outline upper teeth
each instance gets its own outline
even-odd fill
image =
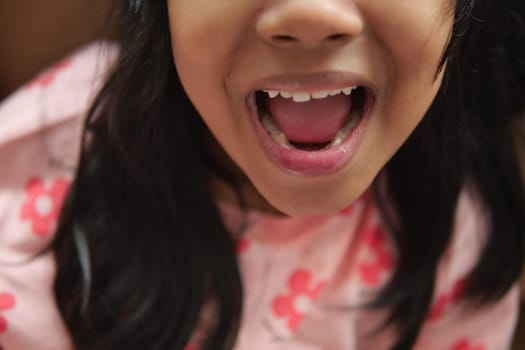
[[[358,86],[353,86],[340,89],[328,90],[322,90],[310,92],[306,91],[298,91],[292,92],[286,91],[266,90],[262,90],[267,93],[270,98],[274,98],[280,95],[284,98],[292,98],[294,102],[306,102],[312,99],[322,99],[328,96],[334,96],[342,93],[346,95],[350,95]]]

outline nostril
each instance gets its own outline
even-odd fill
[[[298,40],[292,36],[288,35],[273,35],[272,38],[274,41],[281,42],[293,42]]]
[[[327,40],[332,41],[342,41],[347,39],[348,35],[340,33],[338,34],[334,34],[327,37]]]
[[[301,37],[293,35],[283,34],[275,34],[270,36],[271,40],[274,44],[281,45],[286,45],[284,46],[299,44],[301,43],[305,45],[311,46],[315,46],[323,42],[328,43],[332,43],[336,44],[338,43],[342,43],[348,40],[351,36],[344,33],[331,34],[331,35],[315,37],[312,35],[311,37],[305,36]]]

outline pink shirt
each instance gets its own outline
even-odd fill
[[[366,335],[383,321],[387,311],[374,311],[352,307],[368,301],[387,281],[395,265],[396,254],[371,197],[366,195],[342,212],[328,216],[293,218],[278,217],[253,211],[247,213],[247,225],[238,244],[238,250],[245,293],[244,308],[241,328],[235,350],[382,350],[391,347],[396,335],[392,328],[370,338]],[[68,350],[72,348],[66,329],[56,308],[52,288],[56,268],[52,252],[29,260],[48,245],[53,235],[59,210],[68,187],[76,164],[82,119],[108,68],[118,55],[117,47],[105,44],[93,44],[72,55],[18,90],[0,104],[0,279],[0,343],[5,350]],[[477,261],[484,238],[483,214],[473,196],[466,191],[461,194],[454,230],[454,237],[440,265],[433,306],[414,349],[422,350],[509,350],[518,310],[518,294],[517,287],[498,303],[480,310],[467,310],[457,300],[464,278]],[[238,231],[240,213],[236,207],[220,204],[226,225],[234,232]],[[187,349],[199,349],[200,333],[197,329]]]

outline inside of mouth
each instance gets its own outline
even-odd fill
[[[331,143],[331,141],[326,142],[322,143],[302,143],[291,141],[289,141],[295,148],[307,151],[314,151],[323,149]]]
[[[347,98],[351,99],[350,109],[347,114],[344,125],[348,122],[350,118],[361,118],[363,113],[366,100],[367,92],[364,87],[359,87],[353,90],[351,95],[347,96]],[[290,145],[297,149],[307,151],[317,151],[329,147],[333,140],[328,140],[321,142],[299,142],[291,138],[287,135],[285,135]],[[264,115],[268,115],[273,119],[268,107],[269,102],[269,98],[268,94],[262,91],[258,91],[256,94],[256,101],[260,121]]]

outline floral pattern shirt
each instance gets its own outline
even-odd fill
[[[388,310],[370,310],[362,307],[388,280],[396,264],[396,252],[372,198],[366,194],[342,212],[327,216],[286,218],[250,211],[244,215],[235,207],[224,203],[219,204],[226,225],[233,232],[243,232],[238,239],[238,254],[245,293],[242,323],[235,350],[387,350],[396,339],[395,329],[387,328],[378,333],[372,332],[383,322]],[[53,296],[53,284],[56,268],[53,252],[43,252],[53,237],[59,212],[76,164],[83,118],[107,71],[118,55],[118,48],[109,44],[95,43],[78,51],[41,74],[0,103],[0,345],[5,350],[69,350],[73,348]],[[465,191],[460,196],[452,241],[440,264],[433,304],[414,349],[419,350],[509,350],[518,310],[518,292],[516,287],[497,303],[482,309],[468,309],[458,302],[463,280],[478,259],[485,237],[483,214],[474,196]],[[202,332],[197,329],[186,350],[199,349]]]

